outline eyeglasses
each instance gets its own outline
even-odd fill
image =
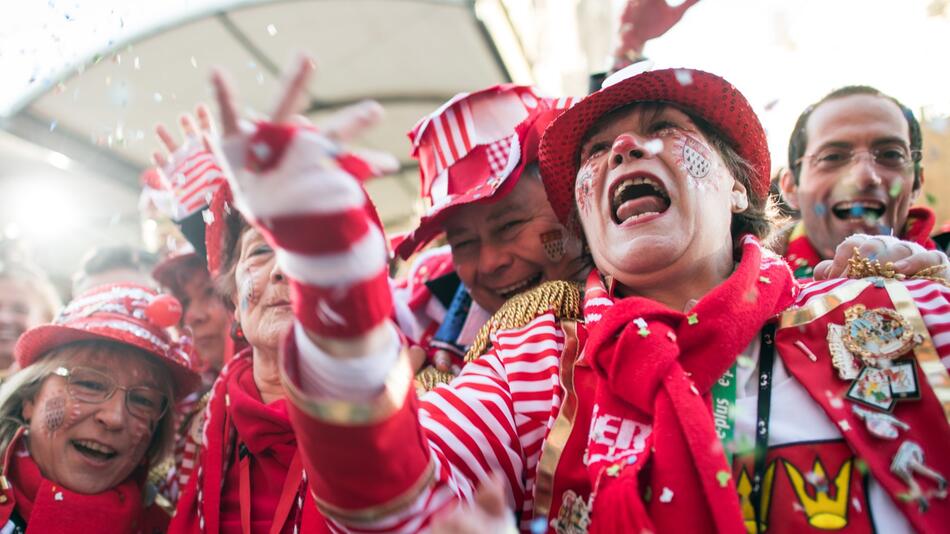
[[[67,382],[67,392],[73,398],[80,401],[95,404],[104,403],[112,397],[116,390],[123,390],[125,394],[125,405],[130,414],[141,419],[155,422],[164,415],[169,405],[168,398],[164,393],[154,388],[144,386],[126,387],[118,386],[112,378],[101,372],[91,369],[79,367],[71,369],[60,367],[55,370],[54,374],[65,378]]]
[[[867,154],[877,166],[886,169],[898,171],[906,170],[912,164],[921,160],[922,155],[920,150],[909,150],[901,145],[887,145],[866,150],[853,150],[841,147],[827,147],[813,154],[803,156],[795,161],[796,165],[800,165],[801,161],[808,159],[814,169],[821,172],[838,170],[849,167],[860,155]]]

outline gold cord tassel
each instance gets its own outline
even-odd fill
[[[582,317],[581,308],[581,298],[582,286],[578,283],[563,281],[549,281],[533,289],[517,295],[507,301],[478,332],[465,357],[465,362],[473,361],[486,352],[490,344],[490,336],[497,331],[522,327],[543,313],[553,311],[558,319],[578,320]]]
[[[939,283],[945,286],[950,285],[944,276],[938,274],[945,270],[945,265],[936,265],[922,269],[909,277],[896,271],[892,262],[887,262],[883,265],[877,260],[872,260],[862,257],[856,246],[853,251],[852,257],[848,260],[848,267],[845,272],[846,277],[856,279],[874,277],[879,277],[899,280],[912,279],[924,279]]]

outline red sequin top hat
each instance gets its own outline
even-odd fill
[[[768,194],[770,179],[770,159],[765,132],[751,106],[742,94],[725,79],[707,72],[686,68],[651,70],[648,62],[639,62],[619,71],[605,81],[602,89],[587,96],[557,118],[545,131],[540,144],[540,168],[548,198],[560,221],[567,224],[574,205],[574,187],[579,165],[579,149],[584,135],[599,118],[612,111],[631,103],[653,101],[669,103],[704,119],[721,132],[740,155],[751,164],[757,175],[753,187],[753,194],[763,197]]]
[[[31,364],[51,350],[73,342],[85,340],[102,340],[113,341],[138,348],[154,356],[170,370],[174,381],[175,397],[180,399],[200,386],[201,378],[192,368],[192,348],[184,339],[179,342],[172,340],[166,328],[177,324],[182,312],[179,302],[169,295],[160,294],[148,287],[126,283],[99,285],[79,295],[68,304],[53,323],[32,328],[21,336],[15,348],[16,361],[22,368]]]
[[[526,165],[537,160],[537,149],[541,133],[555,116],[574,103],[572,98],[552,99],[539,96],[532,87],[504,83],[473,93],[460,93],[419,121],[409,134],[413,149],[412,156],[419,161],[421,176],[421,192],[427,208],[416,229],[394,248],[396,253],[406,259],[441,233],[443,221],[452,208],[473,202],[500,198],[511,190]]]

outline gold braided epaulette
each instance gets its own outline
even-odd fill
[[[424,393],[433,389],[440,384],[449,384],[455,377],[453,373],[438,370],[435,366],[429,365],[415,375],[415,383],[417,394],[421,395]]]
[[[553,311],[558,320],[578,320],[582,317],[581,304],[582,287],[580,283],[563,281],[549,281],[513,297],[504,304],[479,331],[465,356],[465,362],[474,361],[489,349],[491,335],[498,331],[523,327],[543,313]]]

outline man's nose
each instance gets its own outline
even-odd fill
[[[872,155],[868,152],[860,152],[853,155],[853,160],[849,169],[849,173],[856,186],[860,190],[866,190],[881,186],[884,181],[876,164]]]

